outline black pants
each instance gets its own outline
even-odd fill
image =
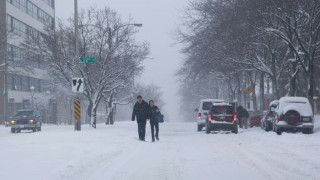
[[[136,121],[138,122],[138,129],[139,139],[141,140],[145,140],[146,126],[146,120],[140,120]]]
[[[159,136],[159,123],[157,122],[150,122],[151,129],[152,139],[154,139],[154,138]],[[154,135],[154,127],[156,129],[156,133]]]

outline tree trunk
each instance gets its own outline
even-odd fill
[[[275,56],[276,55],[272,54],[272,66],[271,68],[272,74],[271,78],[272,82],[272,92],[273,98],[278,99],[280,99],[280,96],[278,86],[277,76],[276,67],[276,63]]]
[[[87,108],[87,114],[91,120],[91,115],[93,104],[94,103],[90,100],[89,99],[89,104]],[[88,121],[87,117],[85,123],[88,124],[91,122],[89,121]]]
[[[96,128],[96,118],[97,114],[96,113],[98,105],[99,104],[94,104],[91,110],[91,116],[90,120],[91,118],[90,122],[92,126],[92,127]]]
[[[307,95],[309,100],[311,104],[313,113],[314,113],[314,105],[313,101],[314,91],[314,68],[313,61],[310,61],[308,68],[307,76],[308,86],[308,91]]]
[[[254,73],[253,76],[255,77],[252,77],[252,73],[250,71],[249,76],[250,82],[252,89],[252,94],[253,106],[253,110],[256,111],[257,109],[257,101],[255,88],[256,84],[256,80],[257,72],[252,72]]]
[[[297,69],[296,68],[296,62],[292,62],[291,73],[292,74],[290,79],[289,86],[290,84],[289,91],[289,96],[295,96],[296,94],[296,78],[298,73],[296,73]]]
[[[240,76],[241,75],[237,76],[237,101],[238,105],[241,105],[241,97],[242,93],[241,88],[241,80]]]
[[[266,74],[262,73],[260,75],[260,110],[265,110],[265,103],[264,98],[265,94],[264,85],[264,75]]]

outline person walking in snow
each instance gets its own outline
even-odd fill
[[[150,112],[148,103],[143,100],[142,97],[143,96],[139,96],[141,95],[137,96],[137,101],[134,106],[132,116],[132,121],[134,121],[136,116],[138,127],[138,132],[140,141],[145,141],[146,123],[146,122],[150,115],[149,116],[149,112]]]
[[[249,114],[247,110],[240,105],[237,110],[237,116],[239,119],[241,123],[240,128],[244,128],[247,129],[248,127],[248,122]]]
[[[159,108],[155,105],[154,106],[154,101],[152,100],[149,101],[150,111],[150,123],[152,139],[152,142],[155,142],[155,137],[159,142],[159,123],[155,120],[155,116],[156,114],[160,114],[160,112]],[[153,131],[156,130],[156,132]]]

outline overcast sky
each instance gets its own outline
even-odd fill
[[[173,33],[179,24],[181,24],[180,19],[182,15],[182,11],[188,1],[184,0],[89,0],[78,0],[79,9],[83,9],[95,5],[98,7],[108,6],[118,12],[122,16],[123,20],[127,20],[131,18],[137,23],[142,23],[143,27],[139,29],[137,36],[138,41],[148,41],[151,45],[151,52],[150,57],[153,59],[148,59],[144,64],[146,69],[138,81],[144,84],[155,84],[161,87],[161,91],[163,92],[163,100],[166,102],[165,111],[169,113],[170,120],[178,120],[179,103],[177,78],[174,76],[181,63],[182,56],[179,52],[179,47],[176,45],[172,46],[175,43]],[[56,0],[56,17],[65,19],[73,15],[73,0]]]

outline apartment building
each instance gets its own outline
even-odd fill
[[[51,96],[49,88],[49,78],[46,59],[35,52],[27,49],[22,44],[28,39],[38,38],[40,41],[43,36],[47,34],[46,28],[54,28],[55,10],[55,4],[54,0],[0,0],[0,124],[3,124],[17,109],[28,109],[35,108],[41,111],[43,115],[49,111],[55,111],[56,107],[53,105],[57,103]]]

